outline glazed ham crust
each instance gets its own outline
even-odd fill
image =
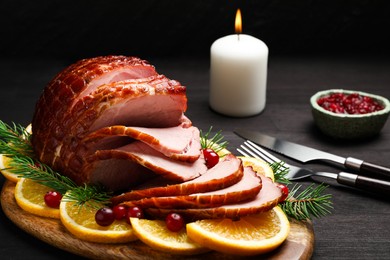
[[[31,141],[37,158],[57,171],[71,178],[78,184],[89,183],[93,180],[95,167],[91,167],[91,162],[86,159],[96,154],[98,146],[87,145],[83,140],[90,133],[106,127],[117,125],[139,127],[151,127],[162,128],[183,125],[183,128],[192,126],[190,120],[183,115],[187,107],[186,88],[178,82],[157,73],[154,67],[147,62],[136,57],[114,56],[104,56],[79,61],[60,72],[46,87],[37,103],[32,122],[33,132]],[[120,147],[132,141],[128,139],[113,139],[105,142],[105,146],[111,146],[109,150]],[[114,189],[134,185],[130,183],[123,183],[124,176],[132,173],[119,173],[118,182],[122,182],[121,185],[113,185]],[[109,167],[117,162],[114,157],[104,163],[98,163],[94,161],[94,165],[99,164]],[[104,186],[105,178],[99,178]],[[109,154],[109,152],[99,150],[100,153]],[[122,171],[124,167],[113,167]]]

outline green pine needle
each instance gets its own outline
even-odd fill
[[[32,157],[34,153],[32,147],[30,143],[30,138],[31,136],[25,128],[20,125],[13,123],[12,126],[7,124],[0,120],[0,153],[6,155],[19,154],[23,154]]]
[[[17,156],[13,156],[9,166],[10,166],[9,171],[15,174],[19,177],[26,178],[33,180],[41,184],[51,188],[63,194],[67,191],[76,188],[77,186],[72,180],[54,171],[48,166],[39,162],[36,162],[32,159],[26,156],[15,155]]]
[[[301,187],[300,185],[295,184],[290,191],[288,196],[285,202],[281,203],[281,207],[284,212],[289,216],[294,218],[298,220],[305,220],[315,218],[319,218],[327,215],[331,213],[331,209],[333,209],[331,198],[332,196],[329,194],[322,194],[328,186],[324,184],[316,185],[312,184],[308,187],[298,194],[298,192]]]
[[[275,182],[285,184],[289,184],[292,182],[286,177],[289,171],[289,168],[285,166],[285,163],[283,162],[276,162],[269,164],[274,173]]]
[[[294,218],[298,220],[305,220],[315,218],[319,218],[327,215],[331,213],[331,209],[333,208],[331,200],[332,196],[329,194],[323,194],[328,185],[321,184],[315,187],[314,184],[311,185],[298,194],[301,187],[295,184],[291,190],[289,191],[289,195],[283,203],[280,203],[282,210],[290,217]],[[288,184],[292,184],[286,177],[289,171],[289,168],[285,166],[285,162],[278,162],[270,164],[270,166],[274,172],[275,182],[279,183]]]
[[[70,190],[65,194],[64,199],[66,201],[70,201],[75,202],[77,206],[81,207],[82,206],[86,206],[91,207],[95,209],[98,209],[102,207],[102,205],[106,205],[110,204],[110,199],[113,194],[105,192],[101,186],[90,186],[84,185],[86,186],[79,186]]]
[[[222,132],[221,130],[216,133],[213,137],[210,137],[211,133],[213,127],[211,126],[207,132],[205,133],[204,134],[202,130],[200,130],[200,136],[201,136],[200,140],[202,149],[211,148],[217,153],[226,148],[228,144],[228,142],[227,141],[223,141],[224,137],[221,133]]]
[[[54,171],[48,166],[34,159],[34,153],[30,141],[31,136],[25,128],[19,125],[13,124],[12,126],[8,125],[0,120],[0,153],[12,159],[7,170],[22,178],[28,178],[59,192],[64,195],[64,198],[69,200],[76,201],[78,205],[91,204],[107,204],[109,200],[111,193],[104,191],[102,187],[93,185],[86,185],[83,187],[79,186],[69,178]]]

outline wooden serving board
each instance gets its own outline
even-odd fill
[[[21,209],[17,204],[14,197],[14,192],[15,184],[6,180],[1,193],[1,205],[6,216],[20,228],[26,232],[49,244],[75,254],[89,258],[98,259],[172,259],[204,259],[205,257],[215,259],[237,259],[237,256],[226,255],[214,251],[204,254],[192,256],[180,256],[167,254],[153,249],[139,241],[132,242],[124,244],[102,244],[83,241],[78,239],[68,232],[59,220],[40,217],[29,213]],[[254,257],[258,259],[310,259],[314,246],[314,234],[311,222],[305,222],[291,221],[291,230],[287,239],[279,248],[268,254]]]

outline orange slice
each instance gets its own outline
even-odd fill
[[[165,221],[161,220],[151,220],[134,218],[130,218],[131,223],[135,233],[140,240],[151,247],[157,250],[172,254],[191,255],[203,253],[211,250],[194,242],[189,239],[186,233],[185,228],[178,232],[173,232],[169,230],[166,226]]]
[[[33,181],[33,180],[22,178],[17,182],[15,189],[14,195],[17,203],[22,209],[33,214],[40,216],[54,218],[59,218],[59,209],[51,208],[46,205],[44,200],[44,196],[48,191],[53,190],[50,188]]]
[[[284,242],[288,235],[290,228],[289,222],[285,214],[279,207],[275,208],[267,212],[241,218],[238,222],[228,219],[221,219],[201,220],[187,224],[187,234],[189,238],[199,244],[222,253],[245,256],[249,256],[266,253],[272,251]]]
[[[270,167],[268,163],[260,159],[255,158],[251,157],[244,157],[240,156],[237,158],[239,158],[243,161],[243,165],[246,166],[252,166],[253,170],[260,174],[270,178],[273,180],[274,180],[274,176],[272,168]]]
[[[12,159],[2,154],[0,154],[0,168],[1,172],[6,179],[15,183],[19,181],[20,178],[15,174],[9,171],[9,166],[10,162]]]
[[[109,226],[104,227],[97,224],[95,220],[95,214],[98,210],[93,207],[85,205],[81,207],[77,205],[74,201],[66,201],[66,194],[60,203],[60,217],[61,221],[68,231],[78,238],[85,241],[101,243],[124,243],[137,240],[132,228],[125,220],[116,220]]]

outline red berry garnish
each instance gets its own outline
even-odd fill
[[[185,225],[185,222],[183,218],[180,214],[175,213],[172,213],[168,214],[165,220],[166,221],[166,225],[169,230],[173,232],[177,232],[181,230]]]
[[[129,218],[131,217],[136,218],[140,218],[140,219],[144,218],[144,214],[141,208],[140,208],[136,206],[132,207],[131,207],[127,209],[127,217]]]
[[[49,191],[44,195],[44,199],[45,203],[48,207],[55,208],[59,208],[60,203],[62,198],[62,194],[56,191]]]
[[[289,192],[289,190],[287,186],[288,185],[282,184],[277,184],[277,188],[278,187],[280,188],[282,193],[282,198],[281,196],[280,202],[284,202],[288,196]]]
[[[358,114],[364,114],[373,112],[378,111],[384,109],[383,105],[382,105],[375,100],[370,97],[361,95],[357,93],[348,94],[340,93],[332,93],[332,94],[322,97],[317,100],[317,104],[327,110],[335,113]]]
[[[117,205],[112,208],[112,209],[114,213],[116,220],[121,220],[125,218],[126,218],[127,214],[127,207],[122,205]]]
[[[105,207],[98,210],[95,215],[95,220],[98,225],[103,226],[107,226],[111,225],[114,221],[115,219],[115,215],[112,209],[108,207]]]
[[[215,166],[219,161],[219,156],[214,150],[210,148],[205,148],[207,149],[203,149],[203,153],[207,168],[211,168]]]

